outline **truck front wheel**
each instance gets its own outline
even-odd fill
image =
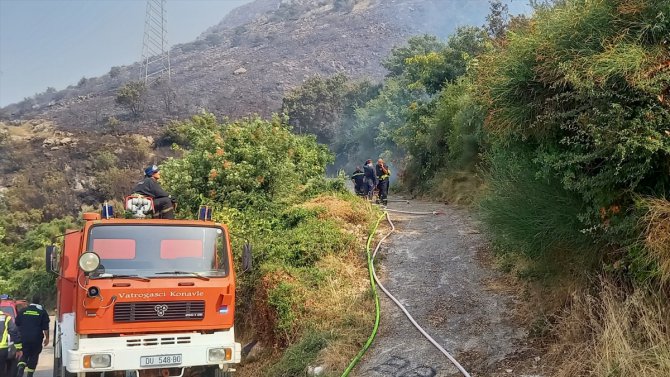
[[[203,377],[233,377],[233,373],[229,371],[221,369],[217,366],[210,366],[212,367],[207,367],[204,374],[203,373]]]
[[[53,377],[74,377],[77,375],[76,374],[68,372],[64,366],[62,364],[62,359],[60,358],[54,357],[53,372]]]

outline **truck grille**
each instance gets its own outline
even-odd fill
[[[126,340],[127,347],[157,346],[160,345],[170,345],[187,344],[191,343],[191,336],[180,336],[178,337],[162,337],[146,338],[148,337],[140,338],[131,338]]]
[[[115,304],[114,309],[114,322],[138,322],[161,321],[188,320],[202,320],[204,317],[205,301],[169,301],[167,302],[124,302]]]

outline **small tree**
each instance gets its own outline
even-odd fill
[[[491,0],[489,6],[489,13],[486,18],[487,23],[484,26],[489,36],[495,40],[501,40],[504,36],[509,24],[509,18],[508,5],[498,0]]]
[[[160,99],[164,108],[166,115],[173,113],[176,100],[177,100],[177,94],[175,90],[170,81],[161,80],[156,83],[155,89],[158,91]]]
[[[130,82],[120,88],[115,99],[116,103],[124,107],[129,110],[133,117],[137,117],[143,112],[146,99],[146,87],[143,82],[135,81],[134,82]]]
[[[119,76],[121,72],[121,68],[117,66],[115,66],[111,68],[109,72],[109,76],[112,78],[115,78]]]
[[[340,114],[343,108],[344,97],[348,90],[346,75],[340,74],[329,78],[313,77],[307,80],[302,86],[291,91],[283,100],[282,109],[289,117],[289,122],[297,133],[313,133],[321,143],[331,143],[339,127]]]
[[[117,132],[120,125],[120,122],[117,118],[113,116],[109,116],[107,119],[106,126],[109,131],[113,133]]]

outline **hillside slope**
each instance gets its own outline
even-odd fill
[[[194,42],[174,46],[171,52],[172,76],[171,90],[156,84],[149,92],[145,108],[139,119],[132,118],[126,110],[115,104],[114,100],[117,90],[126,83],[139,77],[140,67],[138,63],[122,67],[114,67],[109,74],[96,78],[82,79],[78,84],[61,91],[41,93],[30,99],[1,109],[4,116],[13,119],[44,118],[67,130],[98,129],[108,124],[111,116],[121,121],[121,127],[132,124],[132,129],[164,123],[168,119],[187,116],[203,109],[234,118],[254,113],[266,115],[279,109],[284,92],[298,85],[306,78],[315,75],[329,75],[342,72],[352,77],[381,78],[385,73],[379,63],[395,45],[402,44],[408,36],[423,33],[446,35],[458,26],[468,24],[482,24],[488,8],[486,0],[475,0],[464,2],[432,0],[257,0],[233,11],[218,24],[208,29]],[[164,102],[166,95],[174,98],[168,109]],[[241,67],[246,73],[234,74]]]

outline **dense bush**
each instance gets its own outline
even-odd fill
[[[321,178],[325,170],[325,165],[333,159],[325,147],[317,144],[313,136],[297,136],[291,133],[285,122],[278,116],[269,121],[253,118],[219,125],[213,115],[205,114],[193,118],[180,127],[188,140],[189,148],[181,159],[170,159],[164,163],[165,183],[185,210],[194,214],[200,204],[215,203],[231,209],[263,211],[282,207],[297,199],[296,193],[312,179]]]
[[[446,43],[427,35],[410,38],[406,45],[394,49],[383,64],[390,72],[378,91],[368,92],[369,99],[355,108],[350,124],[333,146],[338,155],[338,163],[350,169],[368,158],[385,157],[401,173],[406,187],[418,192],[427,190],[431,179],[443,171],[472,168],[479,146],[479,131],[484,118],[482,109],[470,96],[471,81],[467,79],[458,80],[464,76],[473,58],[487,48],[486,34],[481,28],[465,27],[459,29]]]
[[[480,202],[481,216],[490,229],[497,245],[507,251],[520,251],[530,258],[537,259],[554,252],[581,254],[594,253],[598,247],[589,234],[582,232],[582,224],[579,217],[584,210],[585,204],[580,200],[579,196],[564,189],[556,178],[547,179],[537,175],[538,166],[529,159],[527,151],[497,148],[488,152],[486,181],[489,185],[487,195]]]
[[[534,198],[535,189],[526,182],[547,182],[572,199],[561,206],[569,216],[559,221],[598,240],[634,251],[639,232],[636,219],[635,198],[639,195],[664,196],[670,182],[667,170],[670,153],[670,139],[667,134],[670,113],[664,96],[670,86],[670,72],[664,67],[670,56],[667,51],[670,22],[667,14],[669,1],[589,1],[573,0],[539,10],[527,25],[508,33],[506,43],[480,57],[476,78],[477,92],[489,107],[486,129],[492,136],[492,150],[504,149],[518,151],[518,156],[507,160],[511,163],[524,159],[529,168],[515,188],[521,195]],[[493,177],[491,181],[494,188],[487,201],[494,206],[515,203],[495,189],[502,184]],[[531,199],[522,211],[547,211],[547,200],[535,203]],[[511,223],[518,216],[510,212],[507,219],[496,219],[493,229],[502,222]],[[542,222],[538,222],[533,232],[542,233]],[[510,237],[509,229],[501,228],[496,231]],[[525,239],[519,233],[516,238]]]
[[[65,233],[67,229],[74,229],[77,225],[70,216],[34,226],[21,240],[0,239],[0,292],[9,294],[13,296],[30,300],[35,296],[39,297],[46,306],[52,308],[55,301],[54,289],[55,276],[45,270],[44,253],[45,247],[52,243]],[[7,216],[1,216],[0,221],[0,228],[3,220],[11,224],[16,224],[16,219],[8,221]]]
[[[289,122],[293,127],[294,131],[300,134],[305,133],[315,134],[319,142],[327,143],[333,140],[340,126],[340,117],[343,110],[345,97],[348,90],[346,76],[341,74],[329,78],[313,77],[309,79],[300,87],[288,93],[283,99],[282,110],[289,118]]]

